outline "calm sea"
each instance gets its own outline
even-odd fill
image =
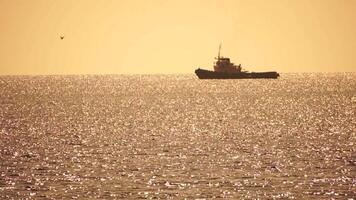
[[[228,198],[233,199],[249,198],[272,199],[355,199],[356,193],[356,73],[336,73],[332,74],[282,74],[278,80],[199,80],[193,75],[105,75],[71,76],[0,76],[0,199],[148,199],[152,198],[195,199]]]

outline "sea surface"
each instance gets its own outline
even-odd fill
[[[0,76],[0,199],[192,199],[258,199],[356,199],[356,73],[281,74],[278,80],[200,80],[193,75],[90,75],[56,76]]]

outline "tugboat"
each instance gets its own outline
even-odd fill
[[[219,48],[218,57],[214,59],[218,60],[214,63],[214,71],[207,70],[199,68],[195,70],[195,74],[200,78],[198,79],[262,79],[260,78],[269,79],[275,79],[279,77],[279,73],[275,72],[276,71],[264,72],[249,72],[241,69],[241,64],[237,65],[233,64],[235,63],[230,62],[230,58],[220,56],[221,46],[220,44]]]

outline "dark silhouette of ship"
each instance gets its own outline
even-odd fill
[[[230,62],[230,58],[220,56],[221,45],[219,46],[219,50],[218,57],[214,59],[218,60],[214,63],[214,71],[207,70],[199,68],[195,70],[195,74],[200,78],[198,79],[258,79],[262,78],[269,79],[275,79],[279,77],[278,73],[274,71],[266,72],[249,72],[241,69],[241,64],[237,65],[233,64],[235,63]]]

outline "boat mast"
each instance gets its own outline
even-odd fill
[[[220,54],[221,46],[221,42],[219,46],[218,59],[220,59]]]

